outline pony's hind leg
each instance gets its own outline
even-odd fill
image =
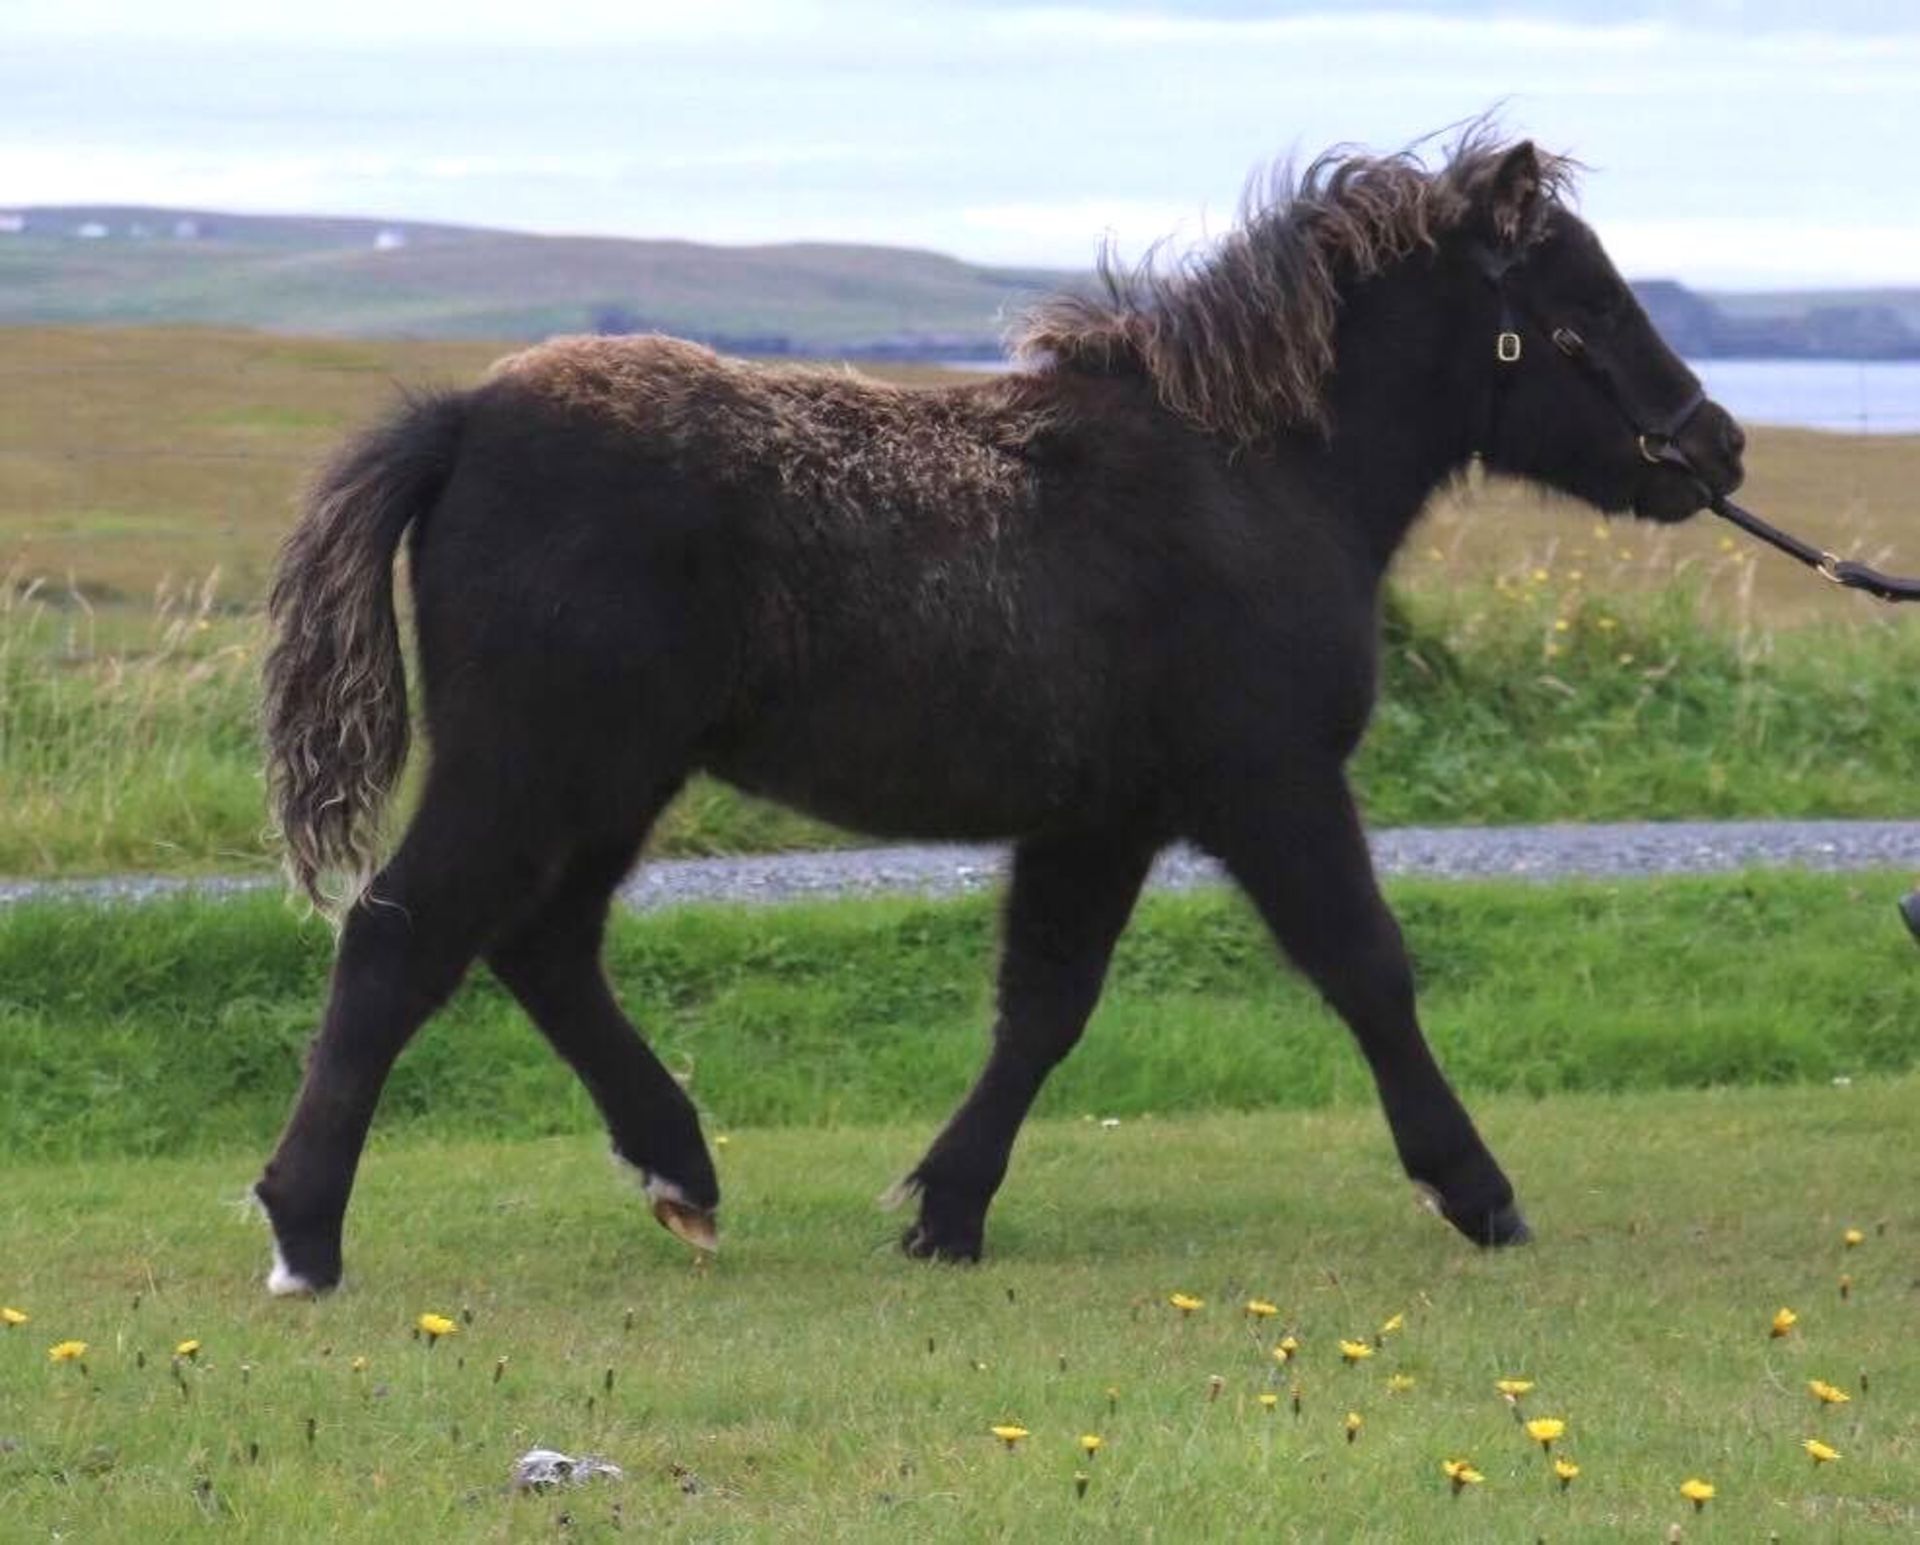
[[[276,1255],[268,1286],[275,1294],[312,1294],[334,1288],[342,1273],[342,1222],[370,1122],[392,1065],[412,1035],[449,996],[490,936],[509,923],[543,882],[549,866],[521,832],[518,842],[503,835],[502,825],[431,782],[422,806],[395,856],[345,917],[334,966],[329,999],[293,1112],[255,1190],[273,1231]]]
[[[717,1244],[713,1215],[719,1200],[717,1180],[692,1101],[646,1045],[618,1005],[599,961],[604,928],[612,896],[633,860],[640,838],[579,850],[541,909],[487,953],[488,963],[560,1055],[575,1069],[606,1120],[616,1157],[637,1171],[657,1219],[682,1239],[708,1250]]]
[[[913,1257],[976,1261],[982,1252],[985,1214],[1005,1174],[1018,1131],[1045,1078],[1076,1044],[1097,1000],[1114,945],[1125,925],[1154,855],[1155,844],[1128,833],[1101,832],[1024,842],[1015,848],[998,983],[998,1010],[989,1060],[963,1103],[898,1191],[903,1195],[919,1192],[919,1217],[902,1238],[902,1248]]]
[[[1259,909],[1274,936],[1350,1027],[1372,1071],[1403,1167],[1423,1194],[1458,1230],[1479,1245],[1514,1244],[1530,1237],[1508,1181],[1432,1056],[1416,1017],[1412,973],[1400,931],[1377,888],[1365,839],[1344,780],[1336,769],[1323,780],[1240,779],[1240,787],[1275,791],[1252,808],[1242,795],[1201,835]]]

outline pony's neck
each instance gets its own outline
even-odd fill
[[[1473,324],[1482,308],[1473,294],[1448,294],[1445,265],[1430,259],[1411,259],[1348,291],[1337,336],[1335,368],[1326,386],[1332,431],[1323,451],[1324,470],[1360,536],[1367,556],[1382,573],[1434,492],[1464,469],[1472,454],[1475,416],[1485,390],[1484,373],[1473,370]],[[1494,336],[1488,330],[1483,346],[1490,358]]]

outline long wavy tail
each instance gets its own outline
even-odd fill
[[[409,713],[403,660],[393,601],[393,560],[406,527],[428,514],[450,476],[467,412],[463,395],[412,397],[384,422],[351,441],[320,474],[282,551],[268,606],[274,638],[264,665],[264,730],[271,806],[286,849],[288,874],[323,911],[336,912],[358,899],[374,871],[378,816],[405,763],[409,740]]]

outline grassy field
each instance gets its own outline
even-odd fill
[[[391,399],[396,382],[470,381],[499,350],[492,345],[330,341],[184,330],[9,330],[0,384],[0,714],[0,874],[258,868],[270,862],[254,732],[261,631],[255,610],[304,476],[341,434]],[[1909,813],[1920,708],[1920,639],[1902,617],[1815,581],[1787,561],[1736,543],[1716,521],[1665,531],[1596,520],[1513,487],[1478,486],[1440,500],[1405,552],[1383,709],[1356,772],[1372,818],[1381,823]],[[1920,510],[1907,495],[1920,465],[1920,438],[1861,439],[1776,430],[1755,435],[1751,499],[1774,518],[1899,567],[1920,565]],[[843,835],[708,784],[695,784],[662,824],[655,851],[690,853],[833,844]]]
[[[1468,1091],[1544,1093],[1803,1081],[1907,1072],[1920,1062],[1920,970],[1893,906],[1908,877],[1759,873],[1737,878],[1553,885],[1411,882],[1390,888],[1413,952],[1427,1026],[1451,1075]],[[332,939],[270,898],[102,909],[79,904],[0,907],[0,1158],[148,1157],[223,1145],[264,1152],[284,1115],[323,999]],[[718,1127],[943,1120],[979,1068],[990,1012],[995,913],[985,897],[954,903],[873,902],[769,909],[697,909],[616,918],[607,956],[610,976],[652,1043]],[[1277,968],[1267,939],[1242,903],[1218,893],[1149,897],[1123,940],[1086,1046],[1047,1087],[1043,1112],[1127,1116],[1368,1102],[1372,1086],[1351,1042],[1299,979]],[[386,1094],[380,1130],[429,1136],[540,1136],[593,1129],[590,1105],[503,992],[481,971],[408,1049]]]
[[[157,582],[199,584],[217,567],[221,603],[245,608],[258,601],[305,475],[346,430],[375,416],[393,400],[396,385],[469,383],[511,346],[501,344],[320,339],[183,328],[11,329],[0,337],[0,568],[43,579],[56,592],[70,580],[94,603],[129,602],[142,611]],[[1666,588],[1676,572],[1697,572],[1709,581],[1709,604],[1723,615],[1758,627],[1821,620],[1849,622],[1870,608],[1809,579],[1789,561],[1766,555],[1753,565],[1726,563],[1729,528],[1709,517],[1668,532],[1626,523],[1604,528],[1568,505],[1516,488],[1475,486],[1438,502],[1403,556],[1402,579],[1417,589],[1507,573],[1517,579],[1542,566],[1607,593]],[[1845,552],[1920,569],[1919,437],[1854,437],[1765,428],[1754,434],[1744,502]],[[915,382],[956,378],[935,369],[872,367],[871,373]]]
[[[318,1305],[265,1298],[263,1228],[234,1203],[252,1170],[238,1157],[14,1167],[0,1202],[0,1301],[32,1316],[0,1339],[0,1501],[10,1538],[469,1539],[831,1539],[1784,1540],[1910,1539],[1920,1521],[1920,1344],[1912,1334],[1912,1137],[1920,1085],[1911,1077],[1834,1088],[1485,1101],[1485,1128],[1523,1179],[1542,1241],[1519,1253],[1477,1255],[1410,1206],[1372,1111],[1037,1124],[1023,1143],[983,1268],[930,1270],[899,1258],[872,1200],[922,1133],[897,1129],[734,1132],[721,1155],[729,1235],[717,1262],[702,1270],[649,1221],[588,1138],[396,1142],[372,1154],[351,1225],[348,1287]],[[538,1444],[612,1459],[626,1478],[543,1497],[510,1492],[514,1458]],[[1517,1417],[1565,1422],[1555,1449],[1581,1471],[1563,1493]],[[1470,1459],[1485,1480],[1453,1497],[1441,1466]],[[436,1346],[412,1332],[427,1311],[461,1327]],[[1378,1338],[1378,1354],[1344,1366],[1337,1342]],[[1515,1376],[1534,1382],[1516,1413],[1493,1386]],[[1698,1515],[1678,1488],[1697,1477],[1717,1490]],[[1030,1432],[1010,1454],[988,1429],[1012,1422]],[[1802,1445],[1812,1437],[1842,1456],[1817,1468]],[[71,1338],[85,1354],[56,1364],[48,1348]],[[1301,1344],[1284,1368],[1271,1352],[1286,1333]],[[1188,1318],[1168,1304],[1174,1292],[1205,1300]],[[1799,1318],[1784,1338],[1768,1331],[1783,1306]],[[1242,1306],[1257,1296],[1279,1312],[1257,1321]],[[1852,1398],[1822,1407],[1814,1379]]]

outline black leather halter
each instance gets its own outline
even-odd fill
[[[1608,363],[1592,351],[1577,330],[1541,315],[1513,282],[1525,256],[1521,249],[1502,251],[1478,244],[1470,250],[1475,265],[1493,287],[1500,305],[1494,369],[1475,430],[1475,450],[1483,455],[1493,441],[1501,410],[1524,352],[1523,319],[1567,357],[1616,409],[1634,436],[1639,453],[1649,464],[1669,466],[1700,483],[1712,511],[1844,588],[1860,590],[1887,602],[1920,600],[1920,579],[1889,575],[1818,548],[1776,527],[1716,491],[1678,444],[1678,437],[1707,400],[1699,384],[1683,402],[1667,412],[1649,411],[1633,401]]]
[[[1484,414],[1478,448],[1483,452],[1491,439],[1513,366],[1524,356],[1524,339],[1519,325],[1523,318],[1565,355],[1616,409],[1634,436],[1641,457],[1651,464],[1666,464],[1699,480],[1698,471],[1677,445],[1678,437],[1707,399],[1699,383],[1685,400],[1667,412],[1651,411],[1634,402],[1609,364],[1592,350],[1576,329],[1540,315],[1529,297],[1511,282],[1524,261],[1521,249],[1503,252],[1477,245],[1471,251],[1476,265],[1496,291],[1501,308],[1495,351],[1497,370]]]

